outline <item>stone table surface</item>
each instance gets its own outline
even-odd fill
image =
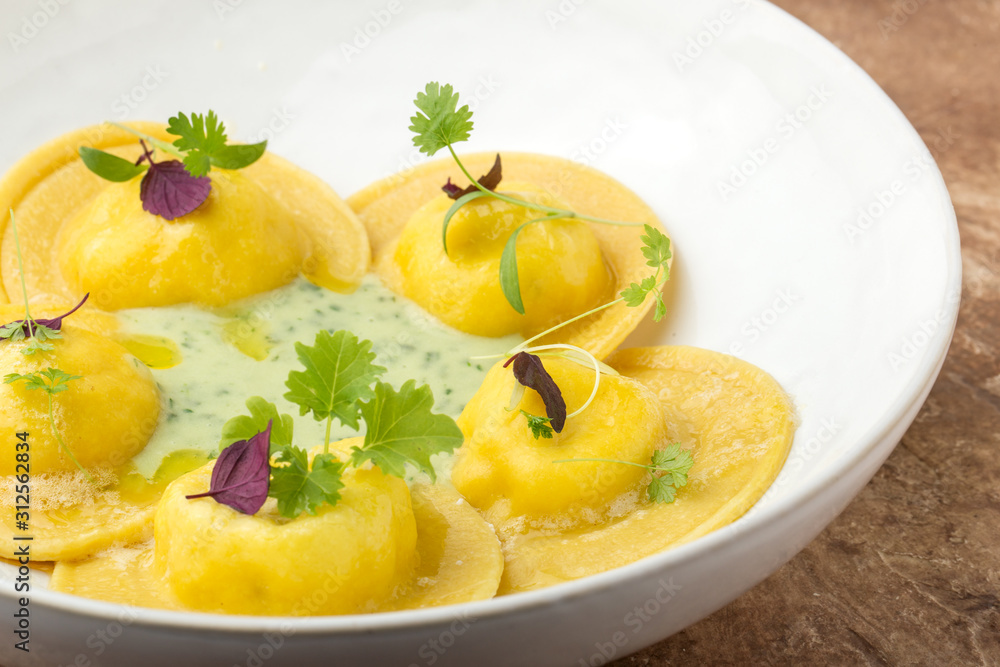
[[[759,586],[706,619],[655,646],[615,663],[616,667],[647,665],[1000,665],[1000,362],[997,357],[1000,322],[1000,3],[996,0],[775,0],[777,4],[825,36],[865,69],[899,106],[929,146],[942,171],[956,209],[961,237],[964,275],[961,309],[949,355],[927,402],[887,462],[857,498],[811,545]],[[935,141],[944,134],[953,141]]]

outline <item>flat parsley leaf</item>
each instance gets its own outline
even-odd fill
[[[305,510],[314,515],[318,507],[324,504],[336,505],[340,497],[340,490],[344,485],[341,478],[345,465],[332,454],[319,454],[314,457],[310,469],[307,451],[293,446],[284,446],[276,458],[277,465],[271,469],[272,478],[268,494],[278,500],[278,512],[286,518],[295,518]]]
[[[548,439],[553,438],[554,431],[549,424],[551,420],[549,418],[533,415],[523,410],[519,411],[525,416],[532,434],[536,440],[541,438]]]
[[[681,449],[680,444],[674,444],[653,453],[651,464],[652,479],[648,488],[648,494],[651,501],[659,503],[668,503],[673,502],[677,489],[686,485],[688,480],[688,473],[693,464],[693,457],[689,451]],[[662,471],[662,476],[655,474]]]
[[[414,103],[420,111],[410,118],[411,123],[410,130],[415,133],[413,140],[414,145],[431,157],[439,150],[455,143],[468,140],[473,127],[472,114],[467,104],[456,110],[459,97],[450,84],[442,86],[437,82],[429,82],[425,88],[425,92],[418,93]]]
[[[286,384],[290,391],[283,397],[299,406],[301,416],[311,412],[318,422],[335,416],[343,424],[357,430],[358,426],[359,401],[373,398],[375,394],[370,385],[387,369],[372,363],[376,356],[371,350],[371,340],[359,341],[358,337],[344,329],[331,334],[326,330],[318,332],[313,347],[296,342],[295,348],[300,361],[307,370],[290,372]]]
[[[223,427],[221,439],[219,445],[221,451],[235,442],[243,440],[248,440],[272,424],[270,439],[270,454],[274,454],[277,450],[292,443],[294,424],[292,416],[285,414],[279,414],[277,407],[273,404],[258,396],[247,399],[246,404],[250,416],[242,415],[230,419]]]
[[[453,451],[463,443],[463,434],[451,416],[431,413],[434,401],[431,389],[426,384],[417,388],[414,380],[407,380],[397,393],[388,383],[376,382],[373,399],[361,405],[361,412],[368,428],[363,445],[352,449],[351,463],[356,467],[369,460],[379,467],[383,473],[403,478],[406,464],[410,463],[433,479],[437,477],[429,459],[434,454]]]

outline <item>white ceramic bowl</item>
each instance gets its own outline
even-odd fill
[[[30,654],[14,649],[10,625],[16,600],[10,567],[0,582],[0,616],[5,624],[0,659],[6,665],[454,665],[599,664],[649,645],[709,614],[762,580],[806,545],[871,478],[913,419],[941,367],[955,323],[960,289],[959,239],[949,196],[926,147],[885,93],[835,47],[782,11],[757,0],[590,2],[579,0],[481,2],[392,0],[357,3],[150,2],[16,0],[1,9],[10,44],[0,51],[1,168],[58,133],[105,119],[164,119],[180,110],[217,109],[236,139],[269,138],[271,149],[315,172],[344,194],[419,160],[407,130],[413,95],[429,80],[451,81],[476,110],[476,130],[467,150],[526,150],[574,157],[612,174],[642,195],[664,219],[677,249],[670,318],[662,325],[644,324],[629,343],[684,343],[734,353],[770,371],[794,397],[802,420],[785,470],[762,501],[736,523],[692,543],[617,570],[548,589],[474,604],[372,616],[292,619],[231,617],[130,609],[44,590],[43,575],[33,575],[30,602]]]

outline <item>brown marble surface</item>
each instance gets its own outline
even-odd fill
[[[964,275],[961,311],[949,356],[926,404],[885,465],[857,498],[810,546],[766,581],[715,614],[655,646],[616,663],[617,667],[640,665],[1000,665],[1000,362],[997,357],[1000,322],[1000,3],[996,0],[775,0],[777,4],[827,37],[865,69],[899,106],[934,153],[953,198],[961,233]],[[950,147],[934,140],[944,133],[955,137]]]

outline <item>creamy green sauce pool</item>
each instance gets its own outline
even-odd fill
[[[456,418],[482,381],[493,361],[474,361],[470,357],[503,353],[520,341],[520,337],[484,338],[462,333],[445,326],[411,302],[385,289],[376,276],[368,276],[354,293],[345,295],[319,288],[301,278],[285,287],[250,299],[216,313],[189,305],[119,311],[124,335],[154,335],[172,340],[179,349],[183,360],[172,368],[152,371],[162,394],[163,408],[158,427],[146,448],[133,461],[140,473],[151,478],[166,455],[183,448],[213,452],[218,446],[223,424],[233,417],[248,413],[244,402],[251,396],[261,396],[295,419],[294,443],[307,449],[323,443],[325,423],[298,414],[298,408],[282,398],[289,371],[301,368],[293,345],[298,341],[311,345],[318,331],[348,329],[360,338],[372,340],[377,364],[388,368],[382,379],[398,389],[408,378],[432,387],[436,411]],[[333,439],[358,435],[348,429],[339,429]]]

